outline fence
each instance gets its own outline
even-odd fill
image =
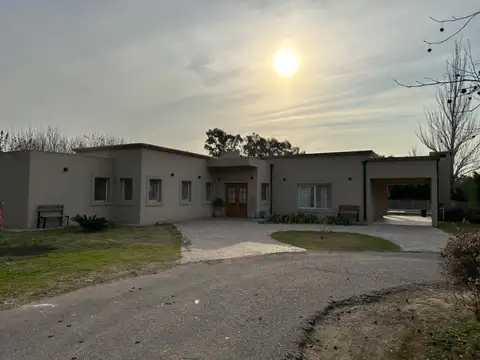
[[[396,200],[388,200],[388,209],[391,210],[413,210],[430,209],[430,201],[428,200],[413,200],[403,199],[400,199]]]

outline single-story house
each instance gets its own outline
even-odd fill
[[[241,158],[238,153],[228,153],[218,158],[144,143],[132,143],[119,145],[77,149],[76,154],[26,151],[0,153],[0,202],[3,202],[4,228],[35,228],[39,226],[38,209],[50,205],[61,205],[64,214],[71,217],[77,214],[98,215],[119,223],[145,225],[160,222],[171,222],[212,216],[212,201],[218,197],[225,200],[224,215],[228,217],[254,217],[270,213],[285,214],[297,212],[336,214],[340,206],[352,206],[358,208],[360,223],[373,223],[386,213],[388,201],[387,184],[427,183],[431,184],[431,210],[433,226],[438,226],[438,208],[440,203],[449,204],[450,198],[451,156],[447,153],[433,153],[429,156],[413,157],[380,157],[373,150],[306,154],[265,158]]]

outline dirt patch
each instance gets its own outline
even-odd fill
[[[444,336],[440,332],[447,328],[457,328],[457,319],[469,319],[470,314],[459,306],[451,292],[438,286],[432,287],[424,287],[386,295],[377,301],[363,304],[351,304],[330,310],[325,316],[318,320],[305,346],[304,353],[304,359],[311,360],[331,359],[352,360],[368,359],[375,360],[425,359],[435,353],[436,349],[442,340],[436,340]],[[456,359],[456,357],[446,357],[445,359]],[[463,322],[460,326],[465,327]]]

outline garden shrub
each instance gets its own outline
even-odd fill
[[[106,229],[110,226],[110,222],[104,217],[97,217],[96,215],[90,216],[77,214],[76,216],[71,219],[76,222],[77,222],[84,232],[98,232]]]
[[[441,253],[441,265],[442,273],[448,283],[452,286],[462,303],[473,311],[478,321],[480,321],[480,232],[464,232],[455,236],[451,236],[445,248]]]
[[[342,216],[330,215],[318,216],[314,214],[296,213],[291,214],[286,214],[282,215],[274,214],[269,215],[264,223],[274,223],[297,224],[321,224],[344,225],[349,225],[350,223],[348,219]]]

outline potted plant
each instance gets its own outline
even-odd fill
[[[217,198],[213,201],[212,205],[214,210],[213,216],[216,217],[222,216],[223,212],[224,204],[225,206],[224,201],[222,198]]]

